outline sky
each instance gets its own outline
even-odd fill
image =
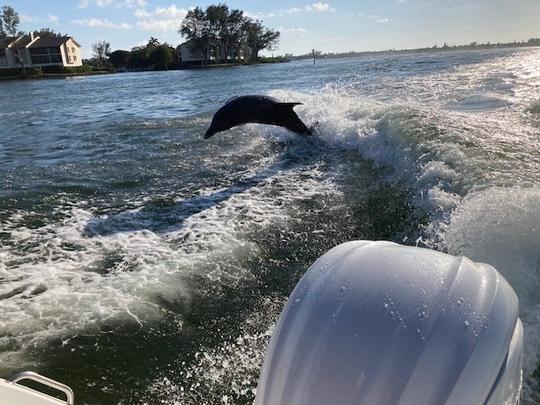
[[[306,0],[233,0],[225,2],[229,7],[243,9],[248,16],[262,20],[265,26],[281,31],[282,36],[276,54],[303,54],[315,49],[324,52],[335,52],[413,48],[447,44],[467,44],[471,42],[503,42],[540,37],[540,0]],[[74,37],[82,46],[83,57],[91,57],[91,44],[103,40],[110,42],[112,50],[127,49],[147,43],[151,35],[174,46],[184,41],[177,32],[182,20],[190,8],[196,6],[204,7],[219,1],[177,0],[61,0],[54,1],[32,0],[4,0],[0,5],[10,5],[18,12],[21,18],[19,29],[25,31],[47,27]]]

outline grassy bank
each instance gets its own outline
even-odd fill
[[[74,76],[99,75],[111,73],[115,73],[115,68],[96,68],[86,65],[76,67],[48,66],[47,67],[27,68],[23,69],[19,68],[0,69],[0,80],[14,80],[25,79],[48,78],[58,78]]]
[[[259,57],[257,62],[260,63],[286,63],[290,61],[288,58],[280,56],[276,57]]]

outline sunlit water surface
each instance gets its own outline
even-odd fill
[[[411,245],[426,246],[493,264],[511,283],[519,295],[525,330],[525,403],[540,402],[538,371],[540,352],[540,49],[529,49],[386,56],[268,65],[223,69],[139,73],[51,80],[0,82],[0,375],[4,377],[23,369],[34,369],[71,385],[80,403],[95,404],[125,403],[251,404],[265,348],[280,310],[299,278],[316,258],[338,243],[356,239],[387,239]],[[308,141],[278,128],[249,125],[203,140],[202,136],[215,110],[232,95],[258,93],[305,103],[296,110],[307,123],[318,121],[320,135]]]

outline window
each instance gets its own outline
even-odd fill
[[[33,64],[62,64],[62,57],[60,53],[60,48],[54,47],[42,47],[40,48],[31,48],[30,51],[31,59]]]
[[[47,54],[47,48],[31,48],[30,50],[30,54],[33,55]]]
[[[75,53],[75,47],[71,47],[72,54],[73,53]]]

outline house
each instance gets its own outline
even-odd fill
[[[183,63],[194,63],[208,61],[212,62],[215,61],[227,62],[244,61],[248,59],[251,53],[250,48],[245,45],[241,45],[238,56],[238,49],[229,49],[228,55],[225,55],[225,48],[223,42],[220,40],[210,40],[207,51],[206,58],[202,49],[195,38],[181,44],[177,48],[178,59]]]
[[[52,66],[73,67],[82,66],[82,59],[80,53],[81,46],[71,37],[41,37],[31,34],[18,37],[7,37],[0,40],[0,68],[17,68],[22,66],[27,67],[41,67]]]

